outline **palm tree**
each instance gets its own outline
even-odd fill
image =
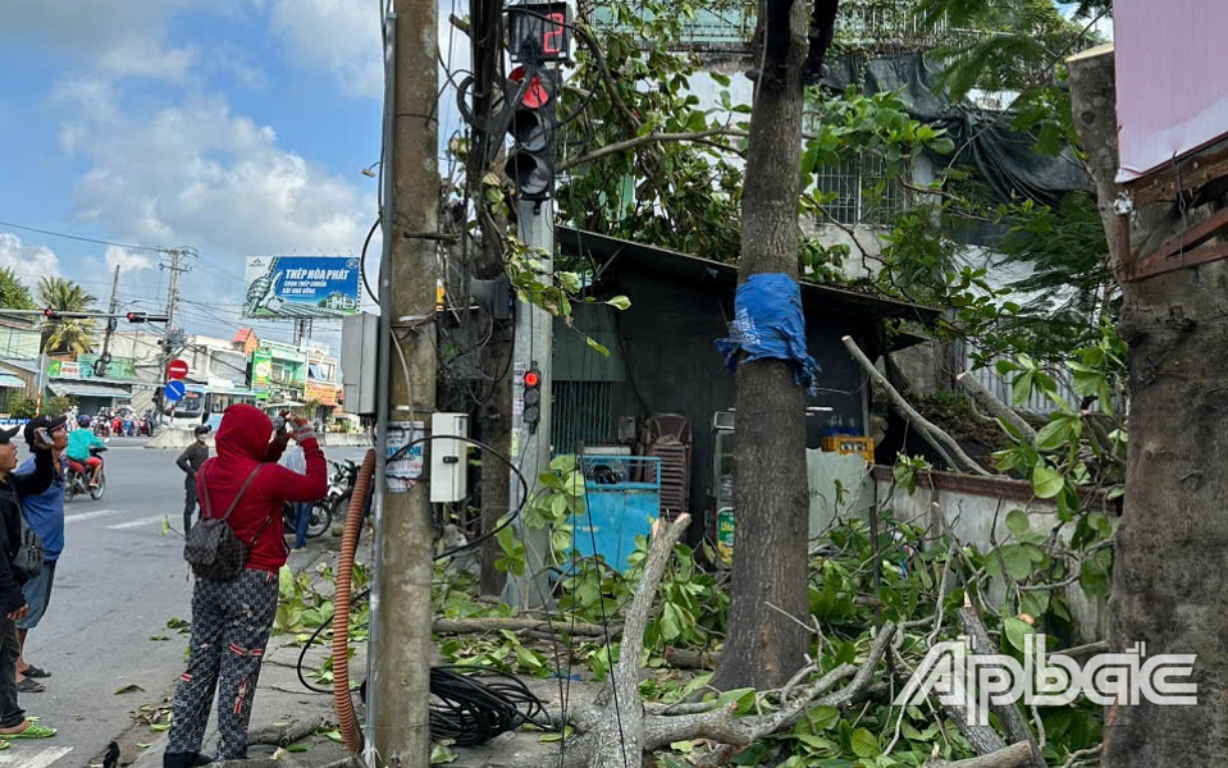
[[[43,331],[42,345],[44,354],[73,352],[84,353],[92,350],[94,322],[88,319],[45,320]],[[40,307],[67,312],[81,312],[90,311],[97,300],[74,281],[58,277],[42,277],[37,290]]]

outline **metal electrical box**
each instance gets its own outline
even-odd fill
[[[467,458],[467,442],[460,440],[438,439],[442,436],[468,437],[468,415],[460,413],[433,413],[432,418],[432,438],[429,449],[430,461],[430,502],[435,503],[452,503],[464,500],[467,496],[468,463]]]
[[[347,413],[361,416],[375,414],[377,410],[377,372],[379,319],[377,315],[366,313],[357,313],[343,318],[340,362],[344,396],[343,410]]]

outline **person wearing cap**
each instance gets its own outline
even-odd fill
[[[180,455],[176,462],[178,466],[185,474],[184,536],[190,530],[198,502],[198,495],[196,481],[197,475],[201,467],[209,458],[209,450],[206,439],[212,429],[209,425],[203,424],[197,426],[194,430],[195,441]]]
[[[25,662],[24,649],[29,631],[38,626],[49,605],[58,560],[63,550],[65,537],[64,474],[68,461],[63,455],[69,438],[66,417],[38,416],[28,422],[24,430],[24,439],[36,457],[36,434],[39,429],[44,429],[51,440],[51,452],[53,463],[53,482],[42,492],[27,495],[21,499],[22,514],[28,527],[38,535],[43,545],[43,570],[25,584],[23,590],[28,606],[27,615],[17,622],[19,654],[17,664],[17,683],[19,691],[25,693],[41,693],[46,689],[37,679],[50,677],[48,671]],[[36,458],[29,458],[15,470],[14,477],[20,478],[36,472]]]
[[[50,437],[39,436],[35,443],[35,470],[21,477],[12,473],[17,466],[17,444],[12,440],[21,427],[0,430],[0,545],[0,749],[7,744],[10,738],[44,738],[56,735],[56,730],[28,719],[18,703],[16,668],[19,649],[16,622],[27,614],[28,608],[23,589],[24,577],[11,566],[19,550],[21,541],[21,499],[45,492],[52,483],[55,474]]]

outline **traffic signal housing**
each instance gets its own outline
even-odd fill
[[[531,433],[535,432],[541,417],[541,372],[535,367],[530,367],[523,375],[522,382],[524,387],[523,400],[524,405],[522,416],[524,423],[529,429]]]
[[[167,322],[168,318],[166,315],[153,315],[143,312],[128,312],[125,317],[129,323],[136,324],[150,322]]]
[[[519,97],[510,120],[509,130],[513,143],[513,149],[505,165],[505,173],[513,183],[521,199],[531,201],[549,200],[553,195],[555,180],[554,157],[555,139],[556,85],[553,73],[543,69],[530,71],[524,67],[516,67],[509,76],[511,94]]]

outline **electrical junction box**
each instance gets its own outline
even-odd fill
[[[452,503],[464,500],[467,496],[468,463],[467,458],[468,443],[461,440],[441,439],[445,436],[468,437],[468,415],[460,413],[433,413],[432,418],[432,439],[430,443],[430,503]]]
[[[378,342],[379,316],[369,313],[358,313],[343,317],[340,362],[344,396],[343,408],[346,413],[363,416],[376,414],[377,408]]]

